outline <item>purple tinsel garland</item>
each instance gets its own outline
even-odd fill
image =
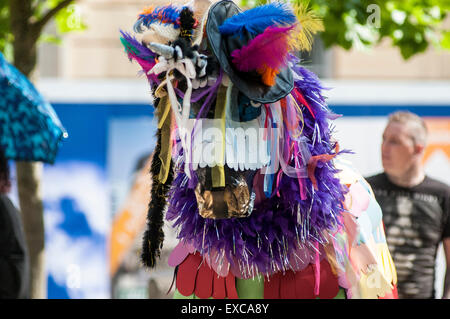
[[[339,224],[338,220],[343,208],[344,196],[346,189],[335,176],[337,171],[330,162],[324,163],[319,161],[316,168],[317,191],[308,178],[303,179],[307,199],[301,200],[298,180],[283,174],[279,184],[278,195],[263,200],[256,204],[250,217],[215,220],[202,218],[199,214],[194,190],[188,187],[188,179],[181,166],[169,192],[169,206],[166,216],[167,220],[174,222],[173,226],[178,228],[178,238],[191,243],[201,254],[223,250],[232,269],[239,269],[241,277],[250,277],[256,274],[252,271],[255,267],[257,272],[266,275],[279,271],[292,269],[292,254],[299,249],[307,249],[313,254],[318,244],[325,244],[323,233],[335,231]],[[306,108],[302,107],[304,122],[303,134],[308,138],[307,144],[311,155],[332,154],[335,146],[330,140],[331,134],[328,120],[335,118],[334,114],[329,110],[320,92],[323,88],[316,76],[311,72],[299,66],[294,66],[293,71],[300,77],[295,82],[295,87],[299,89],[314,111],[315,119]]]

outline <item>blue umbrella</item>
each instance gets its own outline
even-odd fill
[[[53,108],[36,89],[32,83],[19,71],[5,60],[0,52],[0,147],[4,150],[6,158],[21,161],[40,161],[53,164],[61,141],[63,137],[67,137],[67,134]]]

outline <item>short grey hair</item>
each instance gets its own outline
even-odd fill
[[[407,111],[398,111],[389,115],[388,120],[388,124],[394,122],[403,124],[408,125],[411,137],[415,144],[420,144],[426,146],[427,142],[428,134],[428,129],[423,119],[417,115],[411,112]]]

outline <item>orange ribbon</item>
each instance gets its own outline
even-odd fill
[[[336,143],[335,150],[335,154],[322,154],[313,156],[312,155],[308,161],[307,169],[308,175],[312,183],[315,190],[318,190],[317,181],[314,174],[317,164],[318,161],[327,162],[334,158],[338,153],[339,151],[339,145],[340,144]]]

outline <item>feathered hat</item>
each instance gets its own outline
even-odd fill
[[[279,100],[287,95],[293,88],[293,78],[291,70],[284,65],[279,65],[282,67],[272,81],[266,81],[261,77],[268,72],[269,65],[262,71],[270,55],[275,53],[276,59],[281,60],[278,51],[284,49],[279,47],[286,43],[283,38],[289,28],[282,28],[283,25],[293,25],[296,21],[296,17],[285,4],[280,3],[269,6],[264,6],[243,12],[233,1],[224,0],[214,4],[209,11],[206,28],[207,37],[213,52],[220,64],[231,80],[249,99],[262,103],[271,103]],[[269,27],[275,23],[280,27]]]

